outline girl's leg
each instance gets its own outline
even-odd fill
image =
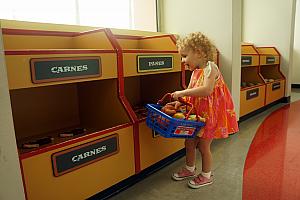
[[[208,185],[213,183],[213,181],[211,177],[212,161],[212,155],[210,150],[210,146],[212,142],[213,139],[207,139],[199,138],[198,140],[198,144],[197,146],[201,154],[202,158],[202,172],[196,177],[188,182],[188,186],[195,189],[199,188],[203,186]]]
[[[207,173],[211,172],[212,166],[212,156],[210,148],[211,144],[213,140],[214,139],[207,139],[199,138],[198,148],[201,154],[202,158],[202,172]]]
[[[196,175],[195,170],[196,149],[197,145],[197,140],[195,139],[187,139],[185,140],[186,158],[186,166],[177,172],[172,174],[172,178],[177,181],[183,180],[188,178],[193,177]]]
[[[197,140],[195,139],[186,139],[185,141],[186,157],[186,165],[190,167],[194,167],[195,166],[196,154]]]

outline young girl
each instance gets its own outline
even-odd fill
[[[187,101],[193,104],[198,113],[206,118],[206,125],[201,130],[195,139],[185,139],[186,157],[186,166],[176,173],[171,176],[175,180],[183,180],[191,177],[195,177],[187,183],[190,188],[199,188],[202,186],[212,184],[213,180],[211,175],[212,163],[212,155],[210,150],[210,146],[214,138],[226,138],[230,134],[239,131],[231,95],[216,64],[212,61],[214,57],[215,47],[206,36],[199,32],[189,34],[187,37],[178,40],[177,43],[178,50],[182,57],[182,61],[186,69],[193,71],[191,77],[190,82],[187,89],[172,93],[172,97],[176,99],[179,97],[185,97]],[[196,176],[195,171],[195,157],[197,147],[202,155],[202,172]],[[176,108],[179,102],[175,102]]]

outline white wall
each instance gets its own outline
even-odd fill
[[[294,24],[295,4],[296,0],[243,0],[243,22],[242,37],[243,41],[248,42],[254,43],[255,46],[275,46],[282,55],[281,65],[281,69],[287,79],[286,96],[290,96],[291,89],[290,88],[292,73],[292,57],[294,33]]]
[[[0,200],[20,200],[25,199],[24,194],[21,176],[20,170],[19,159],[17,150],[14,130],[12,118],[12,113],[10,103],[10,98],[8,90],[8,86],[6,68],[4,60],[3,52],[2,37],[2,32],[0,31]],[[1,21],[0,23],[0,29],[1,31]]]
[[[132,19],[133,29],[137,30],[152,31],[157,31],[156,16],[156,0],[131,0],[131,8],[133,12],[132,17]]]
[[[296,8],[295,23],[294,43],[293,58],[292,77],[292,84],[300,84],[300,0],[297,0]]]
[[[183,35],[195,31],[200,31],[207,35],[216,45],[220,52],[220,66],[226,82],[230,89],[233,97],[237,113],[239,113],[240,85],[240,53],[241,31],[241,0],[191,0],[187,1],[177,0],[162,0],[160,5],[161,7],[161,14],[160,12],[161,19],[160,23],[161,27],[161,31],[171,33]]]

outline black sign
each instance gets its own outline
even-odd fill
[[[30,62],[31,66],[32,82],[35,83],[51,82],[56,81],[75,79],[93,77],[97,77],[101,75],[101,62],[100,57],[76,57],[72,58],[33,58]]]
[[[251,65],[252,63],[252,56],[242,56],[241,59],[241,66],[247,65]]]
[[[138,54],[137,59],[137,64],[138,72],[147,72],[151,71],[168,70],[173,69],[173,56],[169,55],[154,55],[144,56],[146,55],[140,56]]]
[[[273,83],[272,86],[272,91],[279,89],[280,89],[280,82],[275,82],[277,83]]]
[[[59,176],[66,173],[74,170],[97,161],[112,155],[118,153],[119,150],[118,137],[117,135],[113,135],[108,137],[103,138],[81,145],[59,152],[52,154],[52,162],[53,166],[54,176]]]
[[[259,88],[255,88],[255,89],[250,90],[246,92],[246,100],[249,100],[258,96],[259,94]]]
[[[267,56],[266,59],[266,64],[271,64],[275,63],[276,60],[274,56]]]

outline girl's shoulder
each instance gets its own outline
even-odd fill
[[[216,71],[217,76],[215,77],[219,77],[219,73],[220,74],[218,66],[213,62],[212,61],[208,61],[205,68],[204,69],[204,75],[205,77],[209,77],[210,76],[212,71]]]

